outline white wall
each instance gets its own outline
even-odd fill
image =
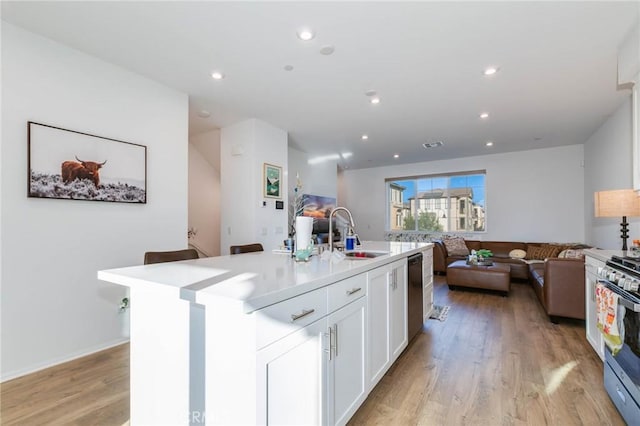
[[[1,276],[2,376],[3,380],[98,350],[123,341],[118,304],[126,292],[124,288],[96,280],[97,270],[143,263],[144,251],[186,248],[187,212],[187,165],[188,103],[187,96],[100,60],[2,22],[2,104],[1,185],[2,211],[0,224],[2,260]],[[27,140],[26,127],[29,120],[140,144],[147,145],[147,205],[26,198]]]
[[[220,135],[219,129],[190,137],[189,150],[189,227],[197,230],[196,235],[190,239],[189,243],[194,245],[208,256],[220,256],[220,174],[219,169]]]
[[[339,198],[353,213],[357,232],[363,240],[379,240],[384,238],[386,214],[386,203],[385,178],[390,178],[417,175],[480,170],[486,170],[486,195],[487,233],[465,234],[472,239],[541,242],[580,242],[584,240],[584,207],[583,145],[573,145],[561,147],[503,154],[498,154],[357,170],[346,170],[339,175]]]
[[[252,119],[221,129],[221,163],[220,167],[221,179],[221,254],[229,254],[229,246],[259,242],[263,244],[265,250],[269,251],[282,245],[287,232],[287,215],[288,191],[286,183],[287,169],[287,136],[286,132],[260,120]],[[263,198],[263,163],[282,167],[282,199],[285,209],[275,210],[275,200]]]
[[[631,101],[629,98],[585,143],[585,204],[584,209],[585,215],[586,243],[604,249],[621,249],[620,226],[621,218],[594,218],[594,192],[603,190],[624,189],[632,189],[632,114]],[[627,218],[630,223],[629,229],[630,245],[631,240],[640,238],[640,218]]]
[[[331,160],[316,164],[308,164],[309,157],[307,153],[301,151],[293,148],[288,148],[288,167],[290,172],[288,178],[288,187],[290,192],[296,185],[296,174],[298,173],[303,186],[303,193],[337,198],[337,161]]]

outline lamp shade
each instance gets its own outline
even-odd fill
[[[624,189],[622,190],[614,190],[595,192],[594,196],[595,206],[595,217],[620,217],[625,216],[629,217],[640,216],[640,198],[636,192],[632,189]]]

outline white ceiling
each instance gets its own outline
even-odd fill
[[[352,151],[353,156],[339,164],[353,169],[582,143],[630,96],[628,90],[616,90],[616,50],[639,17],[640,2],[151,2],[2,2],[2,19],[148,77],[190,95],[190,131],[191,135],[253,117],[264,120],[289,132],[290,145],[316,156]],[[305,25],[314,28],[317,37],[307,43],[296,38],[296,30]],[[372,106],[364,92],[375,89],[383,102]],[[489,64],[500,67],[500,73],[488,78],[481,73]],[[223,81],[213,81],[209,74],[217,68],[227,75]],[[443,140],[443,147],[425,150],[421,143]],[[336,52],[327,57],[318,52],[323,45],[333,45]],[[208,119],[197,118],[196,113],[203,109],[212,112]],[[483,110],[492,114],[487,121],[477,117]],[[487,140],[495,141],[492,149],[485,146]],[[285,64],[294,66],[293,71],[284,71]],[[367,142],[360,140],[363,133],[370,135]]]

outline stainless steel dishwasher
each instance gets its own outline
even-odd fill
[[[421,330],[423,326],[423,255],[420,253],[408,257],[408,290],[407,295],[408,316],[407,314],[408,324],[408,338],[410,342]]]

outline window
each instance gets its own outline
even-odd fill
[[[389,208],[387,208],[387,222],[391,231],[398,231],[402,230],[430,232],[480,232],[485,231],[486,218],[485,201],[485,171],[470,172],[435,175],[429,175],[405,178],[390,178],[386,179]]]

